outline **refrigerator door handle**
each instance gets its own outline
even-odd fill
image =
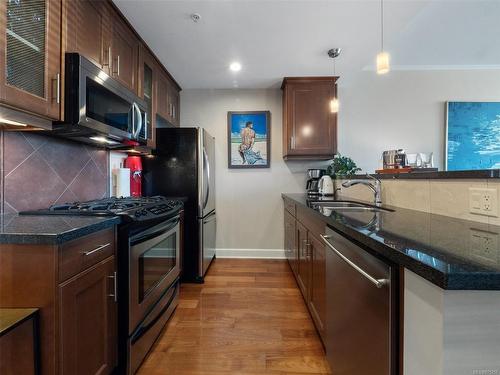
[[[215,212],[211,214],[203,219],[203,224],[206,224],[212,221],[216,220],[216,216]]]
[[[209,185],[210,177],[210,167],[207,154],[205,148],[203,148],[203,163],[204,175],[206,172],[206,180],[204,177],[204,183],[206,187],[205,189],[203,203],[203,209],[205,208],[208,202],[210,191]]]

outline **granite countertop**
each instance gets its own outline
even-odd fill
[[[56,245],[111,227],[120,223],[121,219],[117,217],[73,216],[58,216],[54,215],[40,216],[24,216],[8,214],[0,215],[0,244],[33,244],[48,245],[52,244]]]
[[[305,194],[281,194],[296,203],[309,208],[317,217],[322,218],[327,225],[364,246],[370,251],[406,268],[442,288],[452,290],[500,290],[500,227],[492,225],[395,207],[383,206],[395,211],[368,212],[355,212],[323,210],[323,213],[311,208],[310,201]],[[480,245],[486,236],[490,244],[486,247]]]

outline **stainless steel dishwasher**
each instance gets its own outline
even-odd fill
[[[372,255],[362,248],[328,227],[326,235],[321,236],[326,246],[326,304],[327,308],[325,344],[327,358],[333,374],[352,375],[366,374],[375,375],[395,375],[398,371],[397,343],[398,339],[397,304],[397,267],[389,265]]]

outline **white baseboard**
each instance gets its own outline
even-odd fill
[[[238,249],[220,248],[216,250],[216,258],[244,258],[267,259],[286,259],[285,255],[285,251],[282,249]]]

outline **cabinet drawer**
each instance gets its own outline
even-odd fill
[[[286,199],[284,201],[285,208],[288,212],[294,216],[295,216],[296,212],[295,211],[296,208],[294,202],[290,200]]]
[[[110,228],[67,243],[60,248],[59,265],[59,280],[63,281],[92,266],[114,254],[115,250],[115,232],[114,228]]]

